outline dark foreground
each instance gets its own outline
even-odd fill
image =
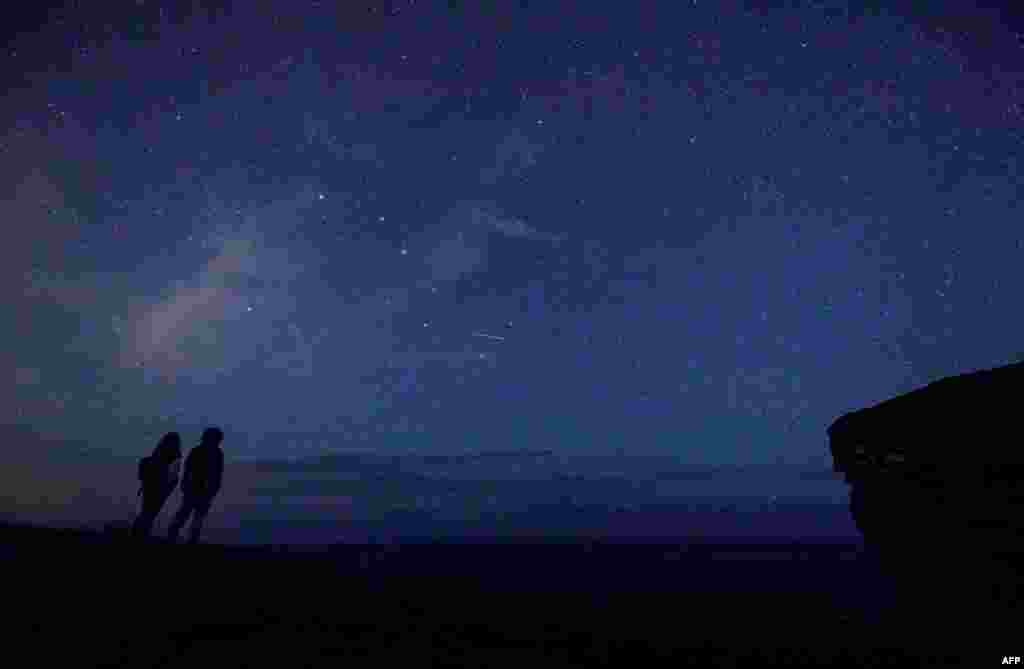
[[[853,546],[582,545],[578,544],[338,546],[309,554],[243,547],[136,545],[112,535],[7,526],[0,527],[0,556],[4,569],[6,653],[31,660],[33,666],[187,667],[440,666],[494,667],[665,666],[997,666],[1005,655],[1024,655],[1024,638],[1014,600],[994,604],[990,589],[972,586],[972,568],[951,558],[920,575],[917,585],[893,588],[868,557]]]

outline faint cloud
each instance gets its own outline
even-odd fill
[[[488,245],[487,232],[496,232],[507,237],[554,243],[562,242],[567,236],[544,232],[529,225],[521,219],[504,216],[495,212],[497,208],[488,202],[472,200],[458,201],[439,224],[430,229],[418,240],[412,240],[414,246],[424,248],[422,253],[432,281],[454,281],[465,275],[481,269],[486,265]]]
[[[485,263],[486,247],[462,233],[439,240],[434,248],[427,254],[426,261],[430,269],[431,278],[440,281],[451,281],[457,279],[464,274],[471,273]]]
[[[409,240],[409,246],[423,258],[427,276],[417,278],[423,283],[456,281],[465,275],[481,269],[486,265],[488,240],[486,235],[466,224],[472,214],[472,202],[459,201],[437,223]]]
[[[529,225],[521,219],[513,217],[508,217],[497,214],[493,210],[479,206],[474,206],[471,210],[471,225],[478,227],[484,227],[509,237],[556,243],[566,240],[567,236],[563,234],[554,234],[541,231]]]
[[[541,145],[533,141],[518,129],[503,138],[498,144],[495,150],[495,163],[484,168],[480,172],[480,180],[482,184],[491,185],[504,178],[516,176],[537,163],[537,156],[544,150]]]

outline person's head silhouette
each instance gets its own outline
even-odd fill
[[[201,439],[201,445],[218,446],[223,441],[224,435],[222,429],[215,427],[209,427],[204,430]]]
[[[157,459],[161,459],[170,462],[181,456],[181,438],[179,433],[173,431],[165,434],[158,443],[154,451],[154,455]]]

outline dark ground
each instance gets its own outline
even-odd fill
[[[873,560],[856,546],[586,545],[577,544],[340,546],[307,553],[253,547],[136,545],[118,536],[6,525],[0,528],[0,559],[5,565],[6,651],[33,666],[117,667],[494,666],[932,666],[995,667],[1004,655],[1024,655],[1024,640],[1014,602],[993,605],[974,568],[950,557],[922,573],[917,585],[892,588]]]

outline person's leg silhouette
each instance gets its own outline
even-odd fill
[[[210,504],[211,500],[199,500],[195,502],[190,529],[190,536],[189,541],[192,545],[198,543],[200,534],[201,533],[204,521],[210,509]]]
[[[132,530],[132,535],[138,538],[148,538],[152,531],[153,526],[157,517],[161,511],[168,495],[161,494],[153,492],[144,492],[143,498],[142,509],[133,523]]]
[[[145,538],[150,535],[155,519],[154,515],[147,512],[148,510],[144,509],[139,514],[134,521],[132,527],[132,536],[136,538]]]
[[[195,509],[194,501],[188,497],[184,497],[181,506],[177,512],[168,530],[168,539],[172,542],[176,542],[180,531],[193,513]]]

